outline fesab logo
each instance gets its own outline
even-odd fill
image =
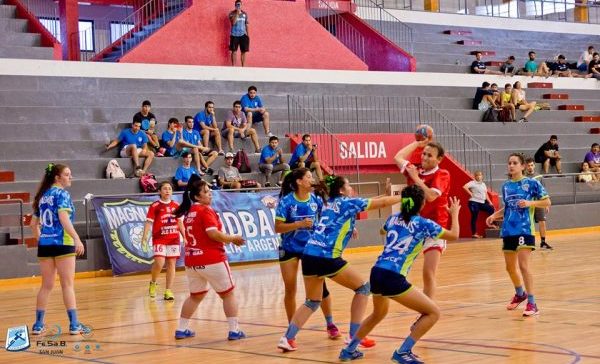
[[[351,158],[366,159],[372,159],[387,158],[387,155],[385,147],[385,143],[382,141],[377,142],[373,141],[366,141],[362,142],[340,142],[340,149],[339,154],[340,158],[345,159]]]

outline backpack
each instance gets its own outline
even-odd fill
[[[111,159],[113,160],[110,160],[107,166],[105,171],[107,180],[108,179],[122,179],[126,178],[125,174],[121,168],[120,167],[116,159]]]
[[[509,110],[505,108],[503,108],[499,111],[498,116],[498,120],[504,123],[505,122],[511,121],[511,114]]]
[[[158,183],[155,176],[151,174],[144,174],[144,175],[140,177],[140,186],[141,190],[145,193],[153,193],[158,191]]]
[[[482,122],[497,122],[499,121],[498,116],[498,111],[493,108],[490,107],[489,109],[485,111],[483,115]]]
[[[234,157],[233,162],[233,166],[237,168],[240,173],[250,173],[251,171],[249,159],[247,154],[243,149],[238,151]]]

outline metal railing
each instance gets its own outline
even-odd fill
[[[595,172],[579,173],[547,174],[541,176],[541,182],[546,189],[552,201],[552,205],[572,204],[596,202],[600,202],[600,181],[584,182],[579,181],[578,176],[584,174],[599,175]]]
[[[492,176],[492,161],[491,154],[467,133],[440,113],[424,99],[420,97],[353,96],[323,95],[319,96],[303,95],[288,95],[288,109],[291,113],[289,120],[289,132],[318,132],[323,129],[332,134],[363,133],[414,133],[417,124],[428,124],[434,129],[436,141],[442,144],[445,149],[451,154],[451,158],[471,172],[478,170],[483,171],[489,187],[493,189]],[[297,109],[316,119],[307,121],[294,115]]]
[[[360,182],[359,163],[357,156],[340,156],[340,147],[341,143],[339,139],[335,137],[333,132],[315,115],[301,104],[296,96],[288,95],[288,134],[316,134],[319,136],[311,135],[313,145],[317,144],[317,149],[318,157],[322,164],[331,169],[331,173],[338,175],[345,175],[353,182]],[[319,143],[322,147],[318,147]]]
[[[357,29],[340,15],[340,11],[332,8],[327,1],[319,0],[306,0],[307,12],[317,21],[330,33],[335,37],[366,64],[365,38]]]
[[[60,37],[60,28],[58,12],[58,3],[51,0],[17,0],[19,4],[25,8],[32,16],[38,18],[42,24],[57,41]],[[27,32],[27,26],[23,27],[22,22],[16,21],[7,23],[8,31]]]
[[[445,13],[486,16],[555,21],[576,22],[575,17],[575,9],[582,9],[587,15],[587,22],[593,24],[600,24],[600,4],[596,1],[589,1],[586,3],[581,3],[574,0],[512,0],[508,1],[500,0],[440,0],[439,5],[439,12]],[[424,11],[424,0],[377,0],[384,8],[393,9]]]
[[[372,0],[351,0],[357,6],[356,15],[374,27],[378,32],[409,53],[413,53],[413,29],[394,16],[382,7],[381,0],[376,1]]]

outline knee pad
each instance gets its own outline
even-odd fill
[[[304,303],[304,305],[310,309],[313,312],[317,311],[320,306],[321,302],[321,301],[306,299]]]
[[[322,297],[323,299],[327,298],[330,294],[330,292],[329,292],[325,283],[324,281],[323,286],[323,292]]]
[[[364,284],[355,290],[355,293],[367,296],[370,295],[370,284],[369,282],[365,282]]]

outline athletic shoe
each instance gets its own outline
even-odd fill
[[[534,316],[539,314],[539,311],[536,304],[534,303],[527,303],[526,308],[523,313],[524,318],[525,317]]]
[[[521,118],[516,122],[521,123],[526,122],[526,119],[525,118]]]
[[[342,361],[349,361],[363,358],[364,354],[358,350],[353,351],[349,351],[345,348],[343,348],[340,353],[338,358]]]
[[[42,323],[35,323],[32,325],[32,329],[31,334],[34,335],[39,335],[46,331],[46,326]]]
[[[553,250],[553,247],[548,244],[549,243],[544,242],[540,244],[540,249],[545,250]]]
[[[507,306],[507,310],[513,310],[517,308],[520,304],[521,303],[527,299],[527,293],[524,292],[523,295],[519,296],[515,294],[511,301]]]
[[[365,348],[370,348],[375,346],[376,344],[375,340],[371,339],[367,337],[364,337],[361,341],[359,345],[360,347]],[[344,339],[345,344],[349,344],[351,340],[351,337],[349,336]]]
[[[393,355],[391,359],[394,362],[400,364],[423,364],[424,362],[418,359],[416,355],[414,355],[411,351],[405,352],[399,352],[396,350]]]
[[[270,130],[267,134],[268,137],[273,137],[274,135]]]
[[[70,325],[69,329],[69,333],[72,335],[85,334],[87,334],[91,332],[91,329],[83,324],[81,323],[79,323],[75,325]]]
[[[297,350],[297,346],[294,339],[288,339],[284,336],[280,339],[277,347],[285,352],[293,351]]]
[[[226,153],[222,150],[221,149],[218,153],[219,156],[224,156],[225,154]]]
[[[229,331],[228,336],[228,340],[232,341],[236,340],[240,340],[246,338],[246,336],[244,332],[240,330],[237,332]]]
[[[339,330],[335,324],[328,324],[326,329],[328,334],[329,339],[331,339],[333,340],[338,338],[341,337],[341,332],[340,334]]]
[[[175,335],[175,339],[183,339],[193,337],[195,336],[195,332],[191,330],[187,329],[185,330],[176,330]]]
[[[164,300],[170,301],[174,300],[174,296],[171,290],[170,289],[166,289],[164,293]]]
[[[153,298],[156,296],[156,288],[158,284],[156,282],[152,282],[152,280],[149,285],[149,295],[152,299]]]

